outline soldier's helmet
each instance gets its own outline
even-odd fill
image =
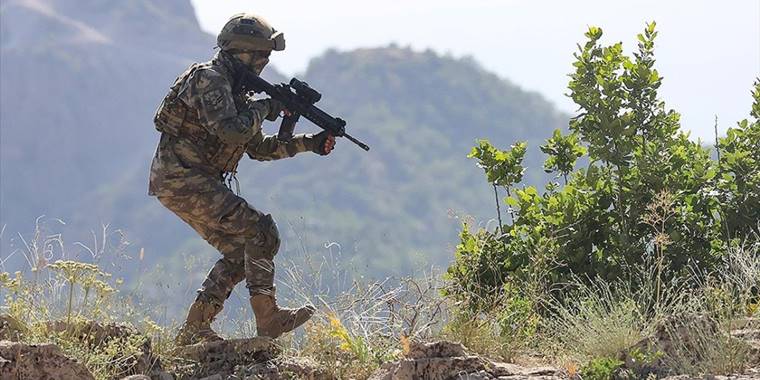
[[[261,17],[250,13],[241,13],[232,16],[222,29],[217,38],[217,44],[223,51],[243,51],[270,50],[280,51],[285,49],[285,39],[283,33],[277,31],[265,20]]]

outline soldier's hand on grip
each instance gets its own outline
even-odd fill
[[[275,99],[271,98],[265,99],[260,99],[256,101],[267,105],[269,112],[265,118],[270,121],[275,121],[279,116],[282,111],[285,110],[283,103]]]
[[[316,153],[322,155],[326,155],[330,153],[334,148],[336,141],[333,135],[326,131],[322,131],[312,137],[315,142],[313,150]]]

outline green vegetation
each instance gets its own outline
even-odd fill
[[[631,57],[624,54],[621,42],[606,46],[601,43],[602,30],[593,26],[586,34],[587,42],[579,46],[569,87],[580,112],[571,119],[567,135],[558,130],[539,148],[548,156],[543,167],[556,178],[541,189],[521,184],[526,146],[522,141],[503,151],[486,140],[479,140],[469,157],[477,159],[496,195],[497,228],[476,228],[464,223],[453,263],[448,269],[445,295],[459,302],[460,308],[474,321],[479,315],[522,322],[493,325],[490,331],[477,330],[482,342],[498,337],[523,337],[520,342],[568,362],[586,378],[610,378],[627,354],[633,363],[649,363],[630,370],[646,374],[655,363],[674,373],[706,374],[740,372],[748,362],[748,348],[728,334],[740,319],[757,314],[760,274],[757,270],[760,225],[760,79],[753,86],[752,120],[743,120],[717,141],[715,160],[708,150],[679,130],[679,113],[667,109],[656,93],[663,79],[654,67],[655,23],[650,23],[638,37],[638,49]],[[497,188],[505,190],[508,219],[503,224]],[[660,352],[661,339],[673,340],[672,347]],[[450,326],[466,336],[472,336],[454,320]]]
[[[73,261],[58,261],[34,270],[35,279],[26,279],[20,271],[12,275],[6,272],[0,273],[0,291],[4,304],[0,311],[7,320],[13,321],[13,330],[18,332],[18,339],[29,344],[54,343],[68,356],[75,358],[85,365],[98,380],[112,379],[127,376],[145,353],[146,344],[151,341],[155,357],[149,357],[149,367],[155,364],[159,357],[170,361],[171,342],[169,330],[159,326],[144,313],[138,305],[131,305],[116,295],[117,291],[104,279],[109,276],[95,265]],[[106,335],[93,326],[91,321],[98,321],[102,326],[111,323],[125,323],[138,329],[142,333]]]
[[[285,355],[307,357],[322,364],[335,377],[365,379],[383,363],[403,357],[413,341],[445,339],[463,342],[471,352],[509,361],[530,355],[563,367],[569,376],[587,379],[642,378],[673,374],[729,374],[743,371],[757,359],[746,342],[730,335],[760,318],[760,80],[754,84],[752,119],[741,121],[717,142],[715,155],[679,131],[679,117],[656,96],[663,79],[654,67],[655,23],[651,23],[638,38],[638,51],[626,57],[620,43],[603,46],[601,28],[590,28],[576,58],[570,84],[571,96],[580,107],[566,134],[557,129],[546,142],[520,141],[504,151],[487,140],[479,140],[468,157],[477,160],[490,186],[480,186],[466,174],[450,169],[460,164],[454,159],[439,163],[436,150],[455,145],[424,123],[460,137],[455,113],[440,116],[440,110],[460,108],[462,99],[440,89],[440,82],[415,76],[418,67],[436,67],[436,77],[463,78],[462,72],[479,73],[473,66],[441,62],[433,53],[418,54],[405,49],[371,50],[345,54],[332,52],[312,63],[309,74],[346,89],[335,101],[335,109],[385,129],[358,127],[357,135],[368,136],[391,161],[379,162],[365,156],[336,157],[331,170],[341,175],[332,186],[311,187],[315,174],[279,180],[273,192],[294,197],[281,211],[292,219],[311,196],[333,203],[315,206],[323,220],[337,220],[334,226],[284,223],[304,253],[310,252],[304,230],[330,237],[330,228],[344,229],[346,236],[381,231],[365,239],[374,249],[352,248],[367,266],[382,260],[387,269],[413,262],[405,253],[429,243],[427,230],[447,230],[429,208],[450,201],[462,205],[476,204],[467,190],[480,187],[483,202],[496,200],[497,227],[463,223],[453,263],[442,278],[437,274],[372,282],[358,276],[353,263],[338,254],[321,260],[307,257],[279,267],[283,294],[316,304],[319,310],[301,334],[281,339]],[[23,342],[53,342],[85,364],[100,380],[119,376],[141,356],[148,338],[152,340],[154,357],[170,368],[188,364],[174,356],[171,338],[176,322],[165,317],[159,323],[143,300],[142,289],[168,287],[169,278],[145,274],[131,293],[109,274],[124,257],[120,240],[114,248],[106,231],[89,249],[94,265],[66,259],[62,238],[38,231],[23,252],[29,271],[0,274],[1,313],[10,316]],[[125,322],[143,333],[101,341],[91,334],[89,320]],[[524,160],[536,159],[529,149],[534,142],[547,157],[543,168],[556,177],[541,189],[520,183],[539,180],[525,170]],[[484,79],[477,88],[453,80],[452,88],[469,97],[484,92],[506,101],[516,101],[513,93]],[[226,336],[253,336],[254,327],[249,311],[236,319],[225,316],[216,322]],[[416,80],[415,84],[441,95],[414,109],[403,82]],[[170,258],[186,272],[201,277],[206,265],[191,254],[182,265],[178,256]],[[429,170],[421,174],[407,162],[426,162]],[[434,225],[405,224],[414,214]],[[366,194],[356,183],[364,181],[380,191]],[[377,227],[376,220],[396,220],[395,226]],[[307,171],[310,164],[294,162],[290,168]],[[140,281],[155,276],[158,287]],[[352,87],[346,83],[366,79],[362,86]],[[251,178],[265,178],[265,166]],[[118,257],[104,257],[113,248]],[[59,248],[61,260],[51,262]]]
[[[601,29],[591,28],[587,34],[588,40],[576,55],[575,71],[570,82],[571,96],[581,109],[570,123],[570,135],[564,136],[558,131],[540,148],[549,155],[545,165],[547,170],[566,180],[565,184],[550,182],[542,192],[533,186],[517,187],[523,169],[521,159],[525,148],[522,142],[503,152],[483,139],[470,156],[478,159],[486,174],[489,183],[506,188],[511,221],[494,232],[482,229],[473,234],[464,227],[455,263],[448,272],[456,287],[467,290],[475,284],[487,295],[509,283],[531,284],[531,288],[566,282],[573,276],[601,277],[608,280],[621,278],[648,260],[655,262],[661,282],[683,273],[691,266],[704,270],[714,270],[732,243],[752,241],[759,231],[760,189],[760,122],[743,121],[718,143],[719,160],[711,160],[709,151],[679,131],[678,114],[666,107],[656,96],[663,79],[654,68],[653,45],[657,33],[652,22],[639,37],[638,51],[632,58],[624,55],[621,43],[605,46],[600,45]],[[760,100],[759,81],[753,93],[755,98],[752,115],[756,118]],[[588,161],[587,167],[572,170],[577,159],[582,157]]]
[[[583,379],[594,380],[611,380],[615,378],[615,371],[624,364],[622,361],[612,358],[596,358],[585,365],[581,370],[581,376]]]

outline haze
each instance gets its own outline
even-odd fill
[[[598,0],[572,1],[470,1],[430,0],[369,2],[365,1],[296,1],[192,0],[202,28],[215,35],[231,14],[244,11],[261,14],[286,35],[288,50],[272,56],[272,64],[290,76],[303,71],[309,60],[332,47],[340,50],[396,44],[422,50],[427,48],[457,56],[472,56],[485,68],[527,89],[539,92],[564,111],[574,112],[574,104],[564,95],[576,44],[584,40],[583,34],[590,24],[603,27],[606,42],[622,41],[627,51],[635,48],[636,34],[641,32],[647,21],[654,20],[658,23],[657,68],[665,78],[661,93],[667,106],[682,112],[682,126],[692,131],[692,136],[712,143],[714,118],[718,114],[720,132],[747,116],[751,103],[750,91],[752,83],[760,74],[760,2],[753,0],[725,2],[713,1],[644,1],[614,2]]]

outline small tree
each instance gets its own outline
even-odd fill
[[[711,160],[709,151],[680,131],[679,113],[667,109],[656,93],[663,79],[654,67],[655,23],[650,23],[638,37],[638,48],[632,57],[625,55],[621,43],[601,45],[602,29],[589,27],[586,43],[579,46],[569,86],[570,96],[580,108],[571,120],[567,137],[557,130],[540,150],[549,155],[544,168],[564,178],[564,184],[550,182],[542,193],[534,186],[517,187],[524,169],[513,158],[524,155],[525,145],[517,145],[509,152],[500,151],[482,140],[469,156],[479,159],[490,183],[508,188],[507,202],[516,214],[498,237],[485,230],[475,232],[463,231],[453,264],[448,273],[454,295],[459,288],[461,298],[469,297],[464,290],[476,288],[484,295],[519,282],[518,289],[533,289],[570,280],[574,275],[615,279],[626,275],[630,268],[646,261],[657,262],[659,279],[675,276],[691,265],[709,270],[717,264],[730,239],[757,239],[760,204],[760,123],[744,120],[720,141],[720,161]],[[755,85],[752,116],[757,119],[760,112],[760,84],[759,80]],[[573,169],[579,157],[588,162],[585,168]],[[667,218],[653,220],[654,211]]]
[[[510,150],[505,151],[497,149],[487,140],[484,139],[479,141],[478,146],[472,148],[471,153],[466,157],[478,159],[478,166],[484,170],[487,180],[493,185],[496,201],[496,205],[500,232],[504,233],[500,210],[500,206],[497,187],[503,187],[509,196],[511,196],[510,187],[521,181],[525,170],[522,164],[527,147],[527,142],[519,142],[512,146]],[[514,224],[515,215],[510,207],[509,213]]]

